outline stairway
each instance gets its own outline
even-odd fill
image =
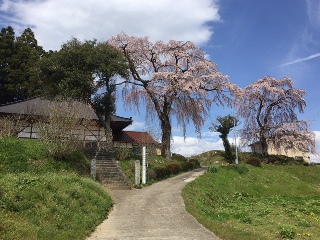
[[[89,149],[85,151],[85,153],[90,160],[91,158],[91,162],[95,162],[96,169],[95,180],[99,182],[104,186],[111,190],[114,190],[129,189],[133,188],[132,184],[125,175],[120,168],[117,163],[108,152],[100,151],[96,154],[96,150],[94,149]]]

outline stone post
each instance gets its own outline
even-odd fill
[[[136,160],[135,163],[135,184],[138,185],[140,184],[140,160]]]
[[[94,181],[96,181],[96,159],[95,158],[91,160],[91,164],[90,173]]]

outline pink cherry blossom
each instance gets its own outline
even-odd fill
[[[171,40],[167,43],[160,41],[153,43],[146,37],[137,37],[131,36],[121,33],[116,36],[111,38],[108,42],[120,50],[128,60],[132,77],[132,80],[126,84],[123,94],[127,103],[136,106],[140,103],[144,103],[150,116],[155,115],[159,118],[162,131],[162,155],[166,157],[170,156],[171,122],[171,118],[175,116],[185,135],[187,125],[191,122],[194,124],[196,131],[200,136],[201,127],[209,113],[209,109],[213,102],[222,105],[232,106],[232,96],[240,93],[239,88],[235,84],[231,84],[228,77],[219,72],[215,63],[205,59],[204,52],[193,43]]]
[[[268,146],[278,150],[282,149],[286,151],[291,150],[299,150],[299,151],[315,153],[315,137],[314,133],[310,131],[308,121],[299,121],[297,117],[296,111],[303,113],[306,103],[303,97],[306,93],[304,90],[293,88],[293,81],[289,78],[285,77],[278,80],[271,77],[267,76],[247,86],[244,90],[241,97],[237,99],[237,107],[238,115],[245,119],[244,128],[242,131],[242,138],[243,144],[253,143],[259,141],[261,144],[263,154],[267,154]]]

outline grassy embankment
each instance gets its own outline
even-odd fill
[[[231,240],[270,239],[320,239],[320,166],[299,166],[263,165],[260,167],[255,167],[250,165],[240,164],[241,165],[220,166],[212,167],[211,171],[200,177],[193,182],[187,185],[183,191],[183,195],[187,210],[201,222],[206,227],[223,239]],[[219,159],[213,159],[212,163],[219,161]],[[208,162],[209,156],[204,156],[208,158],[204,160]]]
[[[106,215],[112,205],[112,201],[109,195],[101,188],[99,184],[91,180],[89,174],[90,164],[86,158],[79,152],[72,154],[67,159],[60,161],[46,157],[42,148],[38,141],[8,138],[0,139],[0,239],[75,239],[83,239],[94,230],[96,226],[106,218]]]

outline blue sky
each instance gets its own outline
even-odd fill
[[[83,40],[96,38],[101,42],[123,31],[129,35],[142,36],[149,36],[152,41],[159,40],[167,41],[171,39],[194,42],[203,49],[211,60],[218,64],[219,70],[230,77],[230,81],[243,88],[249,84],[267,75],[277,78],[290,77],[294,83],[294,87],[303,89],[307,91],[305,98],[307,105],[305,113],[300,115],[300,119],[310,120],[311,128],[316,134],[318,152],[320,152],[320,105],[319,101],[320,87],[320,0],[206,0],[150,0],[93,0],[89,1],[69,0],[45,0],[41,1],[31,0],[0,0],[0,27],[12,26],[18,35],[27,27],[31,27],[35,33],[40,45],[47,49],[59,49],[60,45],[68,40],[73,36]],[[216,117],[234,113],[234,110],[221,107],[212,107],[211,115],[203,126],[202,139],[198,140],[192,126],[188,128],[186,141],[182,138],[182,133],[173,120],[173,151],[188,156],[214,149],[222,149],[222,143],[217,134],[209,131],[209,127]],[[134,122],[130,130],[147,130],[158,131],[154,123],[146,123],[142,105],[140,113],[125,109],[119,100],[117,114],[126,117],[133,116]],[[320,161],[318,156],[311,159]]]

